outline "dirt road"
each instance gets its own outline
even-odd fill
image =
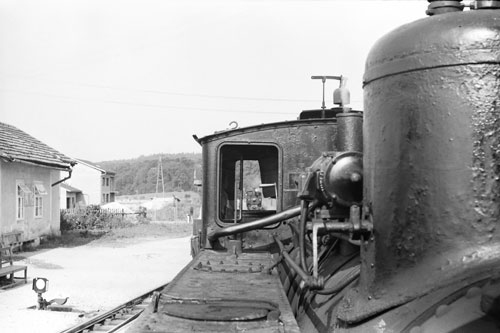
[[[134,297],[146,292],[171,280],[190,260],[189,237],[171,239],[158,238],[121,239],[105,242],[99,241],[76,247],[60,248],[20,253],[26,258],[16,262],[28,266],[28,284],[5,290],[0,290],[0,332],[26,332],[49,333],[58,332],[75,325],[98,312],[106,311]],[[31,289],[31,280],[36,277],[46,277],[49,281],[49,291],[43,295],[47,299],[69,297],[67,305],[74,308],[77,312],[63,312],[28,310],[27,308],[36,304],[36,294]]]

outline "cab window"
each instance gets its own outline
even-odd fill
[[[219,156],[220,162],[218,201],[219,219],[225,222],[244,222],[275,213],[277,208],[277,200],[279,155],[277,147],[269,145],[233,144],[227,144],[221,147]]]

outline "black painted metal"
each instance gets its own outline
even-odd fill
[[[211,246],[207,242],[207,234],[219,229],[219,225],[224,226],[233,225],[220,220],[217,214],[218,201],[217,196],[218,175],[220,167],[218,160],[220,147],[225,144],[274,145],[279,151],[279,172],[277,188],[278,196],[277,213],[299,204],[298,189],[299,176],[322,152],[335,150],[336,124],[336,118],[316,119],[289,121],[235,129],[221,132],[198,139],[203,148],[203,193],[204,201],[202,209],[203,223],[198,230],[201,234],[200,243],[202,247]],[[246,234],[246,240],[243,244],[244,249],[260,247],[274,243],[269,233],[276,232],[284,235],[289,234],[289,228],[284,225],[275,230],[250,232],[251,234]]]
[[[212,242],[215,241],[221,237],[238,234],[272,225],[285,220],[295,217],[299,215],[301,210],[300,206],[295,206],[297,207],[290,208],[277,214],[243,224],[238,224],[232,225],[222,228],[215,230],[208,235],[208,240]]]
[[[364,83],[366,112],[363,125],[360,113],[329,110],[304,114],[305,118],[320,116],[338,118],[286,122],[225,131],[197,140],[203,147],[204,168],[204,198],[203,223],[199,228],[201,243],[244,231],[242,253],[202,250],[191,264],[182,271],[165,293],[196,300],[209,295],[211,299],[235,294],[246,299],[259,293],[261,299],[284,301],[276,293],[287,294],[290,304],[285,301],[280,306],[289,319],[284,329],[298,330],[290,313],[296,316],[301,329],[306,332],[422,331],[419,325],[442,314],[441,308],[463,297],[468,299],[463,314],[477,295],[477,287],[496,280],[500,274],[500,17],[500,11],[446,12],[447,4],[456,9],[457,1],[434,1],[435,16],[403,26],[380,40],[368,57]],[[272,145],[279,149],[279,197],[278,214],[257,221],[224,225],[224,221],[216,221],[218,154],[221,146],[228,143],[240,145]],[[313,223],[325,225],[318,238],[318,276],[324,279],[327,296],[303,287],[310,278],[311,256],[307,257],[305,232],[297,231],[293,223],[274,230],[249,230],[266,226],[303,212],[303,227],[309,218],[306,202],[322,202],[314,211]],[[256,240],[264,243],[274,237],[284,259],[279,262],[281,285],[272,277],[276,259],[269,253],[248,251]],[[366,229],[354,243],[361,247],[360,279],[356,279],[359,264],[356,251],[337,233],[326,234],[325,230],[353,232],[362,227]],[[159,310],[154,316],[144,317],[141,327],[169,328],[174,319],[164,317]],[[363,214],[348,214],[349,206],[362,197],[349,198],[355,188],[363,189]],[[254,270],[239,262],[249,256],[257,256],[266,265]],[[302,209],[296,207],[298,186],[303,181],[304,185],[301,199],[305,201]],[[231,324],[220,322],[212,330],[232,330]],[[333,167],[342,161],[347,161],[349,168],[340,170]],[[196,321],[196,327],[208,330],[206,322]],[[309,166],[307,180],[297,176]],[[276,328],[262,321],[260,329]],[[191,321],[178,327],[193,329]],[[346,187],[332,180],[348,180]],[[279,239],[287,240],[287,251]],[[493,298],[499,294],[497,286],[493,291]],[[255,266],[255,257],[247,265]],[[360,133],[364,125],[363,142]]]
[[[337,115],[337,126],[338,130],[336,146],[339,151],[350,151],[363,152],[363,112],[347,112],[345,113],[341,113]]]
[[[473,279],[486,273],[499,264],[500,252],[500,119],[500,10],[452,13],[434,16],[403,26],[380,40],[372,50],[368,58],[365,76],[364,198],[371,212],[374,226],[374,236],[362,248],[362,265],[360,290],[351,293],[344,300],[350,306],[339,312],[339,318],[347,322],[355,322],[461,279]]]

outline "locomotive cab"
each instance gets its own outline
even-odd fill
[[[219,153],[219,175],[217,187],[218,191],[218,220],[222,223],[245,223],[263,217],[275,214],[278,207],[277,188],[281,185],[279,181],[279,172],[281,165],[279,161],[279,148],[272,144],[249,143],[245,144],[233,144],[229,143],[221,145]]]

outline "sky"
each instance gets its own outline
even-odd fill
[[[240,127],[264,123],[296,119],[301,110],[320,108],[322,96],[321,82],[309,79],[313,75],[342,75],[348,78],[347,85],[351,92],[351,106],[358,110],[363,108],[362,81],[366,56],[377,39],[401,25],[425,17],[426,1],[368,1],[228,0],[224,1],[124,0],[0,0],[0,121],[17,127],[67,156],[98,162],[162,153],[202,152],[192,135],[200,137],[231,127],[229,122],[236,121]],[[328,81],[326,87],[327,107],[333,106],[331,96],[338,83]]]

